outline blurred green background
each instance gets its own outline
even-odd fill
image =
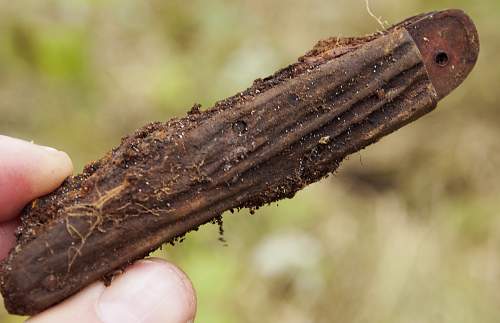
[[[337,174],[300,192],[295,198],[262,209],[252,216],[245,211],[224,217],[227,245],[218,241],[218,227],[208,224],[177,247],[166,247],[156,253],[178,264],[190,275],[197,290],[199,305],[197,323],[245,322],[451,322],[499,322],[500,316],[500,175],[497,171],[500,164],[500,1],[371,0],[372,10],[392,24],[420,12],[449,8],[463,8],[475,20],[481,37],[481,55],[478,65],[464,85],[443,101],[435,112],[345,161]],[[322,37],[364,35],[376,31],[379,25],[368,15],[363,0],[190,0],[118,0],[98,1],[84,0],[0,1],[0,133],[21,138],[67,151],[73,158],[78,172],[88,161],[99,158],[129,132],[147,122],[183,115],[195,101],[206,107],[249,86],[251,82],[293,62]],[[9,316],[0,308],[0,322],[21,322],[23,318]]]

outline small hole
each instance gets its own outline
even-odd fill
[[[298,103],[300,99],[298,95],[294,93],[290,93],[288,96],[288,102],[293,105],[297,104]]]
[[[435,63],[442,67],[446,66],[448,64],[449,60],[448,54],[445,52],[438,52],[435,57]]]
[[[247,130],[247,126],[246,122],[240,120],[240,121],[235,122],[233,125],[233,130],[241,135],[241,134],[245,133],[248,129]]]

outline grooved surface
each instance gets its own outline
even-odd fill
[[[341,56],[310,67],[252,96],[230,105],[224,102],[205,112],[194,111],[188,117],[163,124],[152,124],[123,139],[122,144],[97,163],[87,167],[85,173],[69,180],[56,192],[35,202],[24,214],[24,224],[19,236],[19,245],[4,263],[1,284],[2,292],[7,291],[6,306],[13,313],[34,314],[60,301],[99,278],[147,254],[161,245],[220,216],[226,210],[245,207],[253,208],[283,198],[292,197],[297,191],[334,171],[344,157],[363,148],[431,110],[436,105],[436,94],[426,72],[419,50],[406,30],[397,28],[384,35],[370,40]]]

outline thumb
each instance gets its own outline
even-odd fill
[[[193,322],[196,310],[196,297],[191,283],[185,274],[175,266],[159,259],[140,260],[127,269],[125,273],[116,278],[109,287],[105,287],[102,282],[95,283],[62,303],[28,320],[29,323],[42,323],[49,322],[53,323],[74,322],[76,317],[77,322],[96,323],[183,323]]]

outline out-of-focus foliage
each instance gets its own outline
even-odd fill
[[[208,224],[180,245],[156,252],[180,265],[192,279],[198,291],[199,308],[198,323],[243,322],[450,322],[498,322],[500,315],[500,139],[500,1],[371,0],[374,12],[392,24],[420,12],[453,7],[465,9],[478,25],[482,46],[479,63],[466,83],[440,104],[438,110],[345,162],[336,175],[299,193],[294,199],[264,208],[251,217],[246,211],[224,217],[226,246],[218,241],[218,228]],[[190,0],[111,0],[95,1],[87,0],[1,1],[0,19],[0,132],[69,151],[78,169],[119,143],[120,137],[147,122],[182,115],[195,101],[207,106],[248,86],[252,81],[292,62],[322,37],[364,35],[380,27],[366,12],[363,0]],[[0,310],[0,322],[21,322]]]

